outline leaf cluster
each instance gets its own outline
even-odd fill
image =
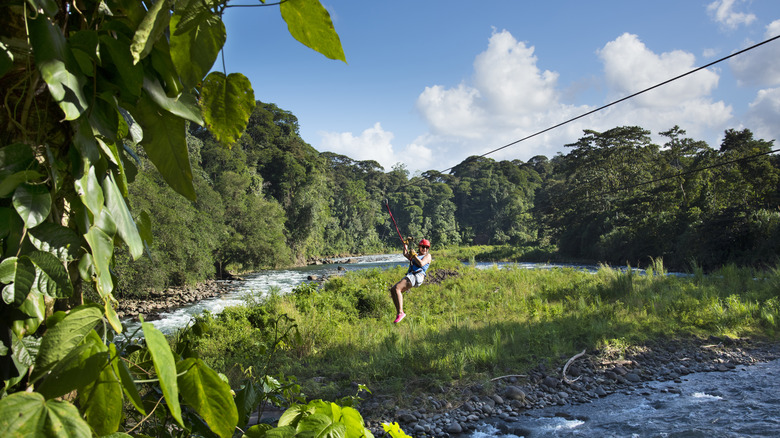
[[[237,423],[236,406],[227,383],[199,358],[174,355],[164,336],[149,323],[143,323],[144,346],[127,347],[142,359],[127,366],[124,347],[113,337],[124,330],[116,312],[115,248],[124,246],[129,257],[138,260],[153,241],[149,212],[131,212],[131,185],[144,164],[139,155],[153,164],[166,184],[192,202],[197,201],[186,131],[187,123],[206,126],[223,146],[233,145],[242,134],[255,104],[250,83],[241,73],[210,72],[227,36],[221,17],[227,1],[113,0],[67,4],[50,0],[12,1],[3,3],[0,24],[0,278],[0,373],[3,383],[0,395],[0,434],[12,436],[105,436],[120,431],[126,400],[143,416],[136,426],[153,417],[162,420],[161,430],[168,430],[167,417],[188,432],[231,437]],[[327,13],[318,0],[290,0],[279,6],[292,34],[304,43],[332,58],[343,60],[340,43]],[[96,303],[85,303],[84,290],[94,290]],[[139,384],[149,389],[142,397]]]

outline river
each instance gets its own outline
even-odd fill
[[[681,382],[652,382],[622,393],[613,394],[588,404],[536,409],[509,422],[498,421],[482,424],[469,438],[604,437],[780,437],[780,359],[775,361],[747,367],[739,366],[736,370],[722,373],[698,373],[685,376]],[[406,264],[406,260],[399,254],[355,257],[356,262],[306,266],[298,268],[264,271],[245,276],[233,292],[205,300],[160,314],[153,324],[164,333],[170,334],[190,323],[194,316],[205,311],[218,313],[227,307],[245,304],[247,295],[262,296],[272,293],[287,293],[312,276],[331,276],[343,270],[348,271],[375,268],[385,269]],[[585,266],[521,263],[515,265],[530,269],[548,269],[556,267],[575,267],[594,273],[599,266]],[[126,320],[130,334],[138,327],[138,323]],[[476,263],[479,268],[491,267],[495,263]]]
[[[780,437],[780,359],[751,366],[740,366],[729,372],[694,373],[684,377],[680,383],[668,382],[653,382],[623,393],[614,394],[587,404],[534,410],[510,423],[483,424],[470,438],[499,437],[503,438],[570,437],[699,437],[703,438],[728,437]]]

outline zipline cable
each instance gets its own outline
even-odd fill
[[[405,243],[397,224],[395,219],[390,209],[388,200],[386,198],[384,201],[388,212],[392,221],[395,226],[396,230],[401,241]]]
[[[667,84],[712,66],[716,64],[741,54],[778,39],[780,35],[776,36],[751,46],[682,74],[617,100],[552,126],[500,147],[477,156],[484,157],[509,147],[547,132],[602,110]],[[442,174],[451,170],[456,166],[453,166],[438,172]]]
[[[582,114],[497,148],[477,156],[484,157],[542,134],[617,104],[702,70],[771,42],[780,38],[780,34],[764,41],[753,45],[667,80]],[[755,155],[732,160],[678,173],[677,174],[635,184],[630,186],[622,187],[588,197],[602,196],[619,191],[638,187],[666,180],[741,161],[748,160],[780,151],[780,148]],[[402,241],[402,237],[395,220],[390,210],[388,200],[384,200],[391,218]],[[397,192],[402,188],[414,184],[414,179],[396,188],[393,192]],[[437,172],[443,174],[457,166],[453,166]]]

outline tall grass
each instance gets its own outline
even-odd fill
[[[618,270],[603,266],[595,274],[571,268],[533,270],[511,267],[482,269],[439,258],[429,275],[444,267],[459,270],[459,277],[413,289],[404,296],[405,321],[394,326],[394,309],[387,289],[405,273],[402,268],[353,272],[327,282],[320,288],[310,285],[299,286],[292,294],[276,297],[251,309],[231,309],[209,319],[216,329],[198,340],[202,357],[219,368],[233,361],[246,368],[258,359],[250,351],[268,333],[262,322],[251,322],[248,314],[287,315],[295,321],[300,337],[285,344],[279,353],[277,372],[297,376],[309,396],[332,398],[348,394],[351,381],[367,384],[373,391],[388,395],[399,395],[445,387],[455,388],[509,373],[521,374],[541,361],[554,365],[584,348],[623,348],[661,337],[692,336],[759,336],[776,337],[780,316],[780,269],[758,272],[729,266],[710,275],[667,276],[661,260],[655,260],[645,274],[631,268]],[[239,353],[228,357],[220,348],[226,345]]]

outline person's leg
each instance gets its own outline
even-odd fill
[[[408,278],[404,277],[404,278],[394,285],[390,290],[390,294],[396,308],[397,314],[399,316],[404,314],[403,309],[403,293],[411,289],[412,285]]]
[[[398,299],[399,294],[398,289],[399,291],[400,285],[402,280],[390,287],[389,292],[389,294],[392,300],[397,313],[398,313],[400,307],[399,298]]]

